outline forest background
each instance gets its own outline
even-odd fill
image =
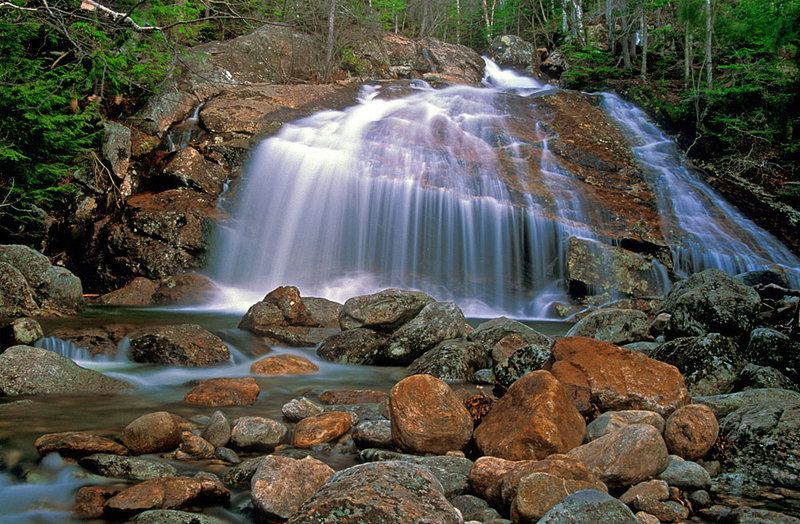
[[[14,217],[14,224],[37,219],[43,214],[65,215],[75,208],[78,190],[75,182],[83,171],[101,169],[102,119],[121,119],[139,109],[173,72],[186,66],[187,49],[200,43],[239,36],[267,23],[285,25],[318,38],[320,53],[308,59],[319,62],[306,77],[287,77],[286,82],[329,82],[345,75],[358,77],[362,66],[352,51],[355,41],[377,31],[391,31],[414,37],[431,36],[484,52],[494,36],[515,34],[541,48],[543,56],[561,52],[568,66],[558,80],[562,87],[585,90],[614,90],[643,107],[676,138],[704,175],[736,177],[761,188],[776,199],[800,210],[800,173],[797,168],[800,151],[800,54],[800,0],[200,0],[178,1],[0,0],[0,217]]]

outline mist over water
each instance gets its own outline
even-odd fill
[[[401,96],[391,91],[397,87],[363,86],[357,105],[342,111],[323,111],[289,125],[257,147],[249,162],[232,222],[224,230],[217,241],[211,277],[226,290],[216,306],[242,311],[279,285],[295,285],[304,296],[322,296],[339,301],[388,287],[425,290],[439,300],[455,300],[469,316],[547,317],[552,303],[566,300],[563,281],[566,264],[563,240],[572,235],[600,240],[585,216],[574,176],[548,150],[548,135],[536,124],[542,181],[551,197],[548,210],[528,196],[510,190],[503,177],[523,177],[530,164],[522,161],[501,166],[498,150],[511,159],[525,156],[519,140],[509,131],[502,97],[523,96],[533,105],[537,97],[556,89],[500,68],[487,60],[486,88],[459,86],[436,90],[421,81],[411,81]],[[688,273],[708,267],[719,267],[733,273],[777,263],[792,268],[800,265],[789,251],[735,211],[684,168],[678,150],[635,107],[607,94],[603,105],[628,133],[658,199],[666,238],[670,241],[678,270]]]

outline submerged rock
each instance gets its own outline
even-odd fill
[[[9,348],[0,355],[0,396],[11,396],[41,394],[86,393],[96,393],[105,394],[118,392],[133,388],[128,383],[76,365],[72,360],[47,350],[19,345]]]

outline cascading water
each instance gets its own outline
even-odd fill
[[[259,145],[251,158],[233,222],[221,233],[211,276],[227,290],[217,306],[243,310],[279,285],[296,285],[305,296],[321,295],[338,301],[391,286],[426,291],[440,300],[454,300],[471,316],[507,315],[522,318],[546,318],[550,301],[564,300],[565,237],[578,236],[613,243],[614,239],[599,237],[594,224],[603,219],[595,201],[584,200],[588,185],[577,191],[578,182],[547,145],[554,133],[538,126],[526,143],[509,130],[509,97],[534,105],[538,96],[556,89],[501,69],[487,60],[486,88],[459,86],[435,91],[419,80],[402,87],[363,86],[358,105],[342,111],[325,111],[284,126],[280,133]],[[779,243],[770,256],[755,257],[760,240],[755,225],[745,231],[753,241],[712,233],[711,229],[745,229],[737,219],[716,225],[708,216],[733,216],[713,192],[688,176],[683,186],[657,177],[682,170],[679,152],[644,118],[610,95],[605,100],[606,109],[632,136],[639,160],[649,174],[665,222],[681,224],[682,237],[665,230],[665,238],[674,245],[679,268],[691,271],[713,266],[736,272],[775,262],[796,267],[798,262]],[[513,188],[534,169],[547,196],[531,195]],[[683,198],[708,202],[703,209],[683,209]],[[681,247],[686,238],[696,238],[696,248]],[[721,238],[728,242],[730,255],[722,256]],[[584,210],[591,208],[593,219],[589,221]]]
[[[634,145],[633,150],[645,170],[646,176],[656,196],[661,216],[662,231],[673,252],[673,262],[677,272],[691,274],[707,268],[719,268],[731,274],[764,268],[774,265],[783,267],[795,286],[800,282],[800,260],[779,241],[744,216],[708,186],[699,180],[686,168],[674,142],[664,136],[640,109],[612,94],[603,93],[603,108],[616,120]]]

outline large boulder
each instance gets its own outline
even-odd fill
[[[468,478],[473,465],[472,461],[464,457],[448,455],[420,456],[400,453],[379,449],[365,449],[358,456],[366,462],[385,461],[401,461],[426,467],[441,484],[446,498],[450,500],[469,491],[469,485]]]
[[[287,440],[289,429],[285,424],[271,419],[255,416],[244,416],[236,420],[231,430],[230,444],[237,449],[249,449],[270,451]]]
[[[128,457],[105,453],[95,453],[80,459],[79,464],[86,469],[106,477],[130,480],[147,480],[153,478],[177,476],[177,469],[167,462],[136,457]]]
[[[742,408],[762,404],[768,405],[785,402],[800,402],[800,393],[788,390],[769,388],[763,389],[756,389],[727,394],[696,397],[692,398],[693,403],[706,405],[710,408],[718,420],[721,421],[730,414]]]
[[[749,332],[758,314],[760,306],[760,297],[754,289],[744,284],[740,280],[717,269],[708,269],[676,284],[664,299],[659,310],[672,315],[666,326],[665,333],[668,338],[699,336],[709,333],[716,333],[735,338]]]
[[[263,458],[258,468],[251,479],[251,491],[253,504],[264,516],[281,519],[287,519],[300,508],[301,504],[326,483],[334,473],[333,469],[318,460],[308,456],[301,460],[279,456],[268,456]]]
[[[152,328],[134,333],[130,335],[130,356],[134,361],[176,365],[190,367],[204,367],[213,366],[228,361],[230,357],[230,350],[220,338],[196,324],[181,324]]]
[[[461,515],[445,498],[442,486],[432,473],[423,466],[397,461],[387,461],[362,464],[338,472],[319,490],[301,505],[300,509],[288,520],[289,524],[308,524],[322,522],[332,522],[341,518],[353,522],[378,522],[402,524],[409,522],[435,522],[441,524],[459,524],[463,522]]]
[[[790,378],[800,383],[800,342],[793,340],[787,335],[771,328],[757,328],[750,333],[750,337],[743,355],[745,359],[755,364],[777,368]]]
[[[563,385],[575,404],[581,412],[588,412],[595,406],[602,411],[635,409],[655,411],[663,416],[669,416],[673,411],[689,402],[689,393],[677,368],[647,357],[643,354],[608,343],[582,337],[564,337],[557,340],[553,348],[554,362],[551,367],[551,372]]]
[[[504,66],[517,67],[523,69],[539,64],[539,57],[534,45],[515,35],[502,35],[496,37],[491,41],[488,52],[490,57],[500,66]]]
[[[545,345],[537,344],[531,344],[517,348],[513,353],[504,360],[496,364],[494,368],[495,381],[504,387],[508,387],[520,378],[529,373],[543,368],[550,362],[552,357],[551,342]]]
[[[662,416],[652,411],[640,410],[625,410],[621,411],[608,411],[602,414],[587,425],[586,442],[591,441],[629,425],[638,424],[650,424],[663,434],[666,423]]]
[[[703,458],[706,454],[715,445],[719,432],[719,425],[717,419],[709,407],[697,404],[691,404],[678,409],[667,419],[664,434],[664,439],[671,454],[677,455],[686,460],[695,460]]]
[[[472,418],[461,400],[446,383],[429,375],[415,375],[399,381],[390,391],[389,406],[392,436],[395,442],[401,449],[415,453],[432,453],[441,454],[466,447],[472,435],[473,425]]]
[[[727,459],[724,463],[725,471],[741,476],[750,481],[763,485],[778,486],[795,490],[800,489],[800,400],[785,400],[744,406],[725,417],[720,424],[720,432],[733,444],[729,448]]]
[[[11,317],[38,314],[39,308],[33,297],[31,290],[23,274],[13,266],[5,262],[0,261],[0,315]]]
[[[518,349],[524,346],[531,346],[548,349],[552,346],[553,340],[549,337],[520,322],[503,317],[499,317],[482,323],[467,336],[469,340],[484,344],[496,364],[504,361]]]
[[[434,302],[428,304],[411,320],[405,324],[392,334],[388,342],[381,350],[382,359],[387,363],[393,365],[406,365],[436,345],[446,340],[461,338],[466,335],[469,329],[462,311],[456,304],[449,302]]]
[[[513,460],[525,460],[542,459],[554,453],[563,453],[579,445],[583,440],[586,424],[557,379],[547,371],[540,370],[530,373],[514,383],[475,429],[474,438],[476,444],[483,454]]]
[[[695,337],[683,337],[671,340],[661,345],[650,353],[651,358],[673,365],[679,369],[692,396],[703,396],[727,393],[736,381],[740,373],[746,364],[736,343],[733,339],[717,333],[711,333]]]
[[[47,257],[29,247],[21,245],[0,245],[0,262],[8,263],[19,271],[25,278],[37,303],[44,309],[64,313],[74,313],[83,307],[83,291],[80,279],[64,267],[52,265]]]
[[[374,294],[354,297],[346,301],[339,316],[340,329],[346,330],[363,327],[390,333],[417,316],[426,305],[435,301],[432,297],[422,292],[393,289],[387,289]]]
[[[121,437],[123,444],[135,454],[146,454],[174,450],[181,442],[181,433],[184,428],[180,418],[168,412],[161,411],[145,414],[130,422],[123,430]]]
[[[638,310],[626,309],[607,308],[594,311],[579,321],[568,331],[567,336],[582,336],[596,339],[618,345],[622,345],[642,341],[648,339],[649,323],[646,314]]]
[[[106,503],[106,508],[112,515],[123,516],[151,509],[175,509],[186,508],[197,505],[211,505],[225,503],[230,499],[230,492],[222,486],[218,479],[214,480],[201,475],[193,477],[164,477],[149,479],[126,489],[109,499]]]
[[[380,350],[387,342],[388,336],[366,328],[353,328],[332,335],[324,340],[317,349],[317,354],[322,358],[329,361],[350,364],[374,365],[380,363]]]
[[[612,432],[570,451],[567,455],[582,462],[610,488],[627,487],[653,477],[664,471],[669,466],[669,458],[666,445],[659,431],[649,424],[633,424]]]
[[[7,349],[0,356],[0,396],[16,396],[21,395],[79,393],[110,394],[132,388],[130,384],[118,379],[108,377],[98,372],[80,367],[71,360],[47,350],[22,345],[18,345]]]
[[[352,426],[353,422],[353,416],[349,413],[338,411],[332,411],[304,418],[296,424],[292,438],[292,446],[299,448],[309,448],[315,445],[333,441],[348,432]]]
[[[52,433],[43,435],[36,439],[34,446],[41,455],[56,452],[65,457],[78,458],[98,453],[111,454],[110,456],[128,455],[128,448],[110,439],[100,436],[79,432],[63,432],[61,433]]]
[[[574,297],[579,298],[589,295],[600,295],[604,293],[642,298],[657,296],[663,293],[664,278],[662,266],[651,259],[624,249],[597,241],[578,237],[570,237],[567,243],[567,271],[566,278],[570,294]]]
[[[411,363],[407,371],[407,375],[422,374],[428,374],[444,380],[470,381],[477,370],[490,367],[491,358],[486,352],[484,345],[460,339],[458,340],[445,340],[423,354]]]

